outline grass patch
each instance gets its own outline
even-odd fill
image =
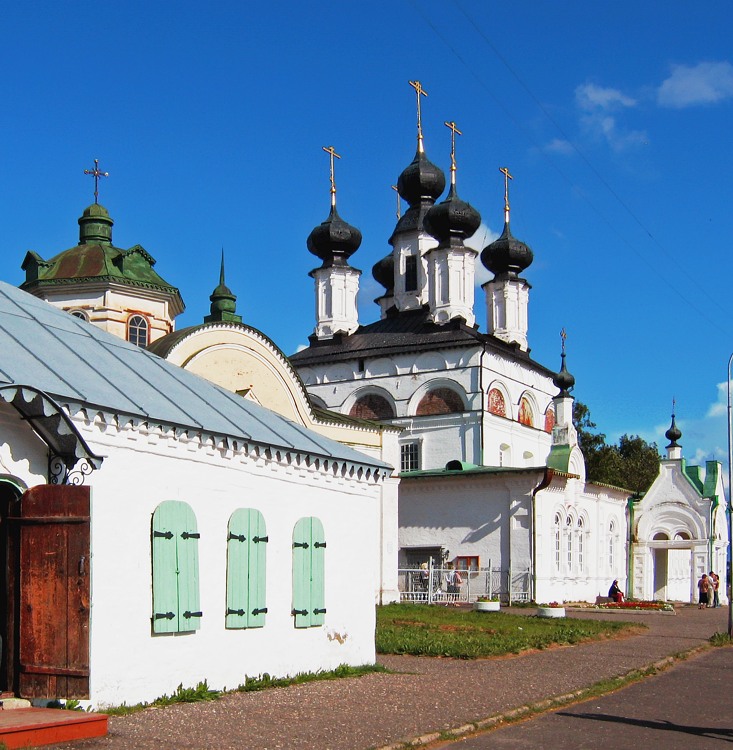
[[[631,623],[567,618],[540,618],[502,613],[483,613],[425,605],[405,604],[393,604],[377,608],[376,648],[379,653],[437,656],[468,659],[513,654],[530,649],[541,649],[558,644],[574,644],[589,640],[612,637],[640,626]]]
[[[714,646],[730,646],[733,642],[727,632],[716,632],[710,637],[709,642]]]
[[[256,691],[322,680],[330,680],[348,677],[356,677],[375,672],[388,672],[384,666],[374,665],[354,666],[342,665],[333,670],[300,673],[292,677],[275,678],[266,673],[257,677],[246,677],[244,682],[233,690],[214,690],[209,687],[206,680],[199,682],[194,688],[184,688],[181,683],[172,695],[164,695],[150,702],[143,702],[133,705],[123,704],[119,706],[103,708],[104,713],[113,716],[123,716],[138,712],[151,707],[163,707],[181,703],[189,703],[216,700],[227,693]]]

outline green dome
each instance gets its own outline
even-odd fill
[[[112,240],[112,227],[114,223],[110,217],[106,208],[99,204],[95,203],[90,205],[83,211],[82,215],[78,220],[80,229],[79,242],[80,245],[91,244],[111,244]]]

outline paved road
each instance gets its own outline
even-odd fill
[[[452,750],[483,750],[561,748],[565,750],[618,750],[662,747],[666,750],[707,750],[733,743],[733,712],[731,703],[733,692],[733,646],[710,650],[689,659],[658,675],[601,698],[596,698],[540,717],[443,746]]]

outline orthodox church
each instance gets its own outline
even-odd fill
[[[585,483],[585,466],[572,422],[572,378],[565,365],[564,338],[561,370],[558,374],[530,357],[528,338],[529,283],[524,275],[534,259],[529,246],[514,237],[510,228],[509,171],[504,168],[504,228],[500,237],[481,251],[480,260],[494,277],[484,285],[487,333],[481,333],[474,312],[475,263],[479,254],[465,243],[480,225],[480,213],[458,196],[455,150],[456,123],[446,123],[452,134],[450,185],[446,199],[437,203],[446,185],[444,173],[426,157],[419,106],[423,87],[413,81],[418,103],[418,129],[416,157],[400,174],[396,188],[408,206],[390,238],[391,252],[373,267],[373,276],[386,290],[377,300],[381,319],[363,326],[358,322],[356,300],[360,272],[348,262],[361,243],[361,233],[338,216],[332,162],[330,215],[308,236],[308,249],[323,262],[310,273],[315,280],[316,326],[307,348],[290,356],[314,401],[323,407],[356,418],[366,418],[401,427],[400,446],[399,534],[401,566],[416,565],[429,557],[470,569],[498,566],[508,581],[503,595],[544,600],[594,599],[615,578],[626,579],[626,491]],[[523,571],[524,584],[513,585],[511,571]]]

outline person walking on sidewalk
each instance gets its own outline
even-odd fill
[[[699,598],[698,609],[702,609],[707,607],[709,603],[710,581],[704,572],[698,582]]]

